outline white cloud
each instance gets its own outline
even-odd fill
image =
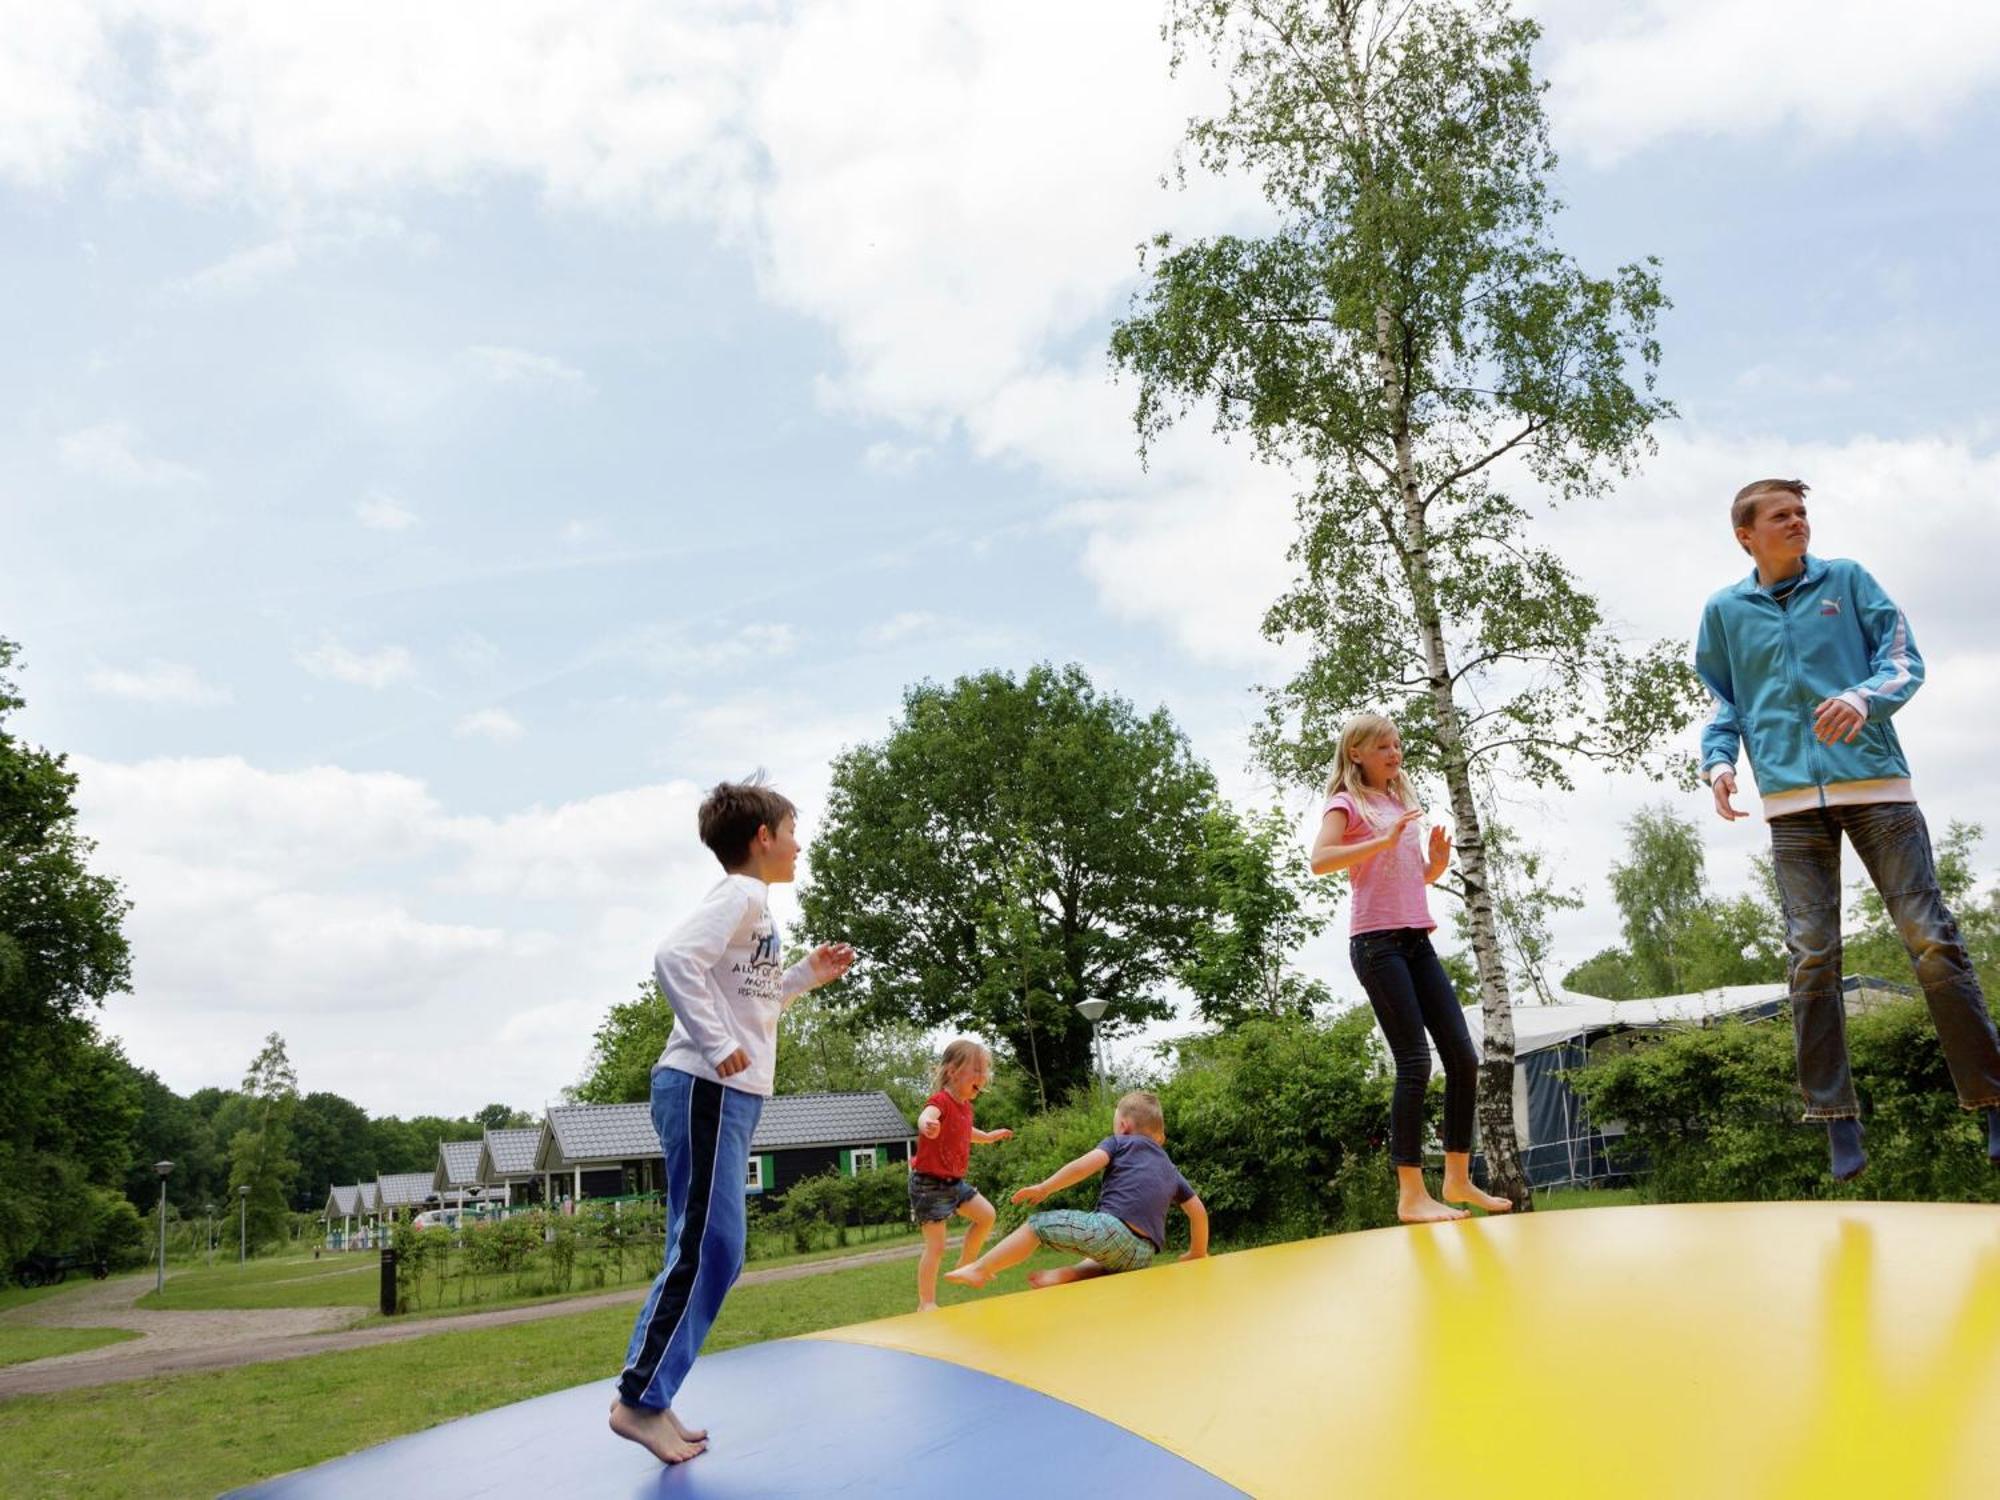
[[[298,663],[316,676],[378,690],[415,677],[415,664],[410,654],[404,647],[391,645],[372,652],[356,651],[331,636],[322,639],[319,645],[296,656]]]
[[[471,347],[465,352],[473,364],[488,380],[500,385],[546,385],[586,394],[591,391],[590,383],[582,371],[555,357],[504,346],[479,345]]]
[[[886,441],[877,441],[869,445],[863,455],[863,465],[869,472],[886,477],[901,478],[914,473],[930,455],[932,450],[928,446],[898,444]]]
[[[418,524],[419,516],[386,492],[374,491],[356,504],[354,513],[362,525],[370,529],[390,531],[406,530]]]
[[[77,474],[123,487],[152,488],[198,483],[202,477],[197,470],[174,460],[142,452],[140,431],[127,422],[112,420],[68,433],[58,439],[58,453],[63,466]]]
[[[76,756],[80,824],[100,845],[95,865],[122,880],[135,905],[126,925],[135,960],[133,995],[110,1001],[106,1020],[137,1056],[182,1090],[231,1079],[270,1029],[284,1034],[305,1087],[336,1089],[377,1112],[465,1111],[496,1097],[531,1106],[549,1101],[581,1071],[595,1022],[645,974],[653,943],[716,877],[715,863],[693,834],[697,787],[677,781],[499,817],[451,815],[416,778],[327,767],[275,772],[232,758],[115,763]],[[367,1035],[392,1032],[392,1045],[369,1046]],[[497,1046],[502,1035],[518,1035],[524,1046]]]
[[[862,633],[863,643],[873,646],[889,646],[914,637],[932,635],[946,626],[946,622],[939,616],[927,611],[904,611],[865,629]]]
[[[515,716],[502,709],[490,708],[471,713],[460,718],[453,729],[458,737],[481,737],[500,744],[520,739],[525,732],[524,726]]]
[[[188,276],[179,284],[182,291],[197,296],[222,296],[238,294],[288,273],[297,267],[301,258],[299,242],[289,237],[268,241],[236,252]]]
[[[57,182],[112,126],[102,77],[110,58],[110,43],[102,14],[85,5],[10,4],[0,28],[0,176],[33,186]]]
[[[1598,0],[1547,0],[1538,7],[1549,35],[1544,54],[1557,145],[1601,164],[1678,137],[1759,137],[1783,132],[1794,140],[1834,144],[1868,132],[1928,132],[2000,82],[2000,10],[1943,0],[1906,0],[1889,13],[1871,0],[1629,0],[1610,6]]]
[[[154,659],[138,670],[102,668],[91,671],[86,680],[92,691],[114,698],[143,703],[200,706],[229,703],[232,697],[228,689],[206,682],[197,670],[187,665]]]

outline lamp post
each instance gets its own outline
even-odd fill
[[[158,1258],[156,1276],[156,1293],[163,1292],[166,1254],[165,1225],[165,1195],[166,1179],[173,1166],[171,1161],[163,1160],[154,1163],[154,1169],[160,1178],[160,1190],[158,1204]]]
[[[247,1200],[250,1193],[250,1186],[246,1184],[237,1187],[240,1203],[239,1232],[239,1266],[247,1263]]]
[[[205,1247],[207,1264],[212,1269],[215,1244],[215,1206],[212,1202],[204,1204],[205,1230]]]
[[[1103,998],[1093,998],[1076,1002],[1075,1009],[1090,1023],[1097,1076],[1101,1086],[1105,1083],[1100,1034],[1098,1024],[1109,1003]]]

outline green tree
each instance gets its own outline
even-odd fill
[[[1489,776],[1567,789],[1572,764],[1662,770],[1655,746],[1691,720],[1696,688],[1681,642],[1628,651],[1559,557],[1532,544],[1525,486],[1558,503],[1600,495],[1650,448],[1650,427],[1672,409],[1652,392],[1662,294],[1652,262],[1587,275],[1551,240],[1553,155],[1530,51],[1538,30],[1495,0],[1171,0],[1166,30],[1178,65],[1192,46],[1216,55],[1228,80],[1227,106],[1190,126],[1188,143],[1203,168],[1247,171],[1276,215],[1276,229],[1262,238],[1157,239],[1148,253],[1150,279],[1110,343],[1114,364],[1137,377],[1141,450],[1195,407],[1298,476],[1297,581],[1267,615],[1267,635],[1306,642],[1305,664],[1269,697],[1260,755],[1288,783],[1323,784],[1340,724],[1361,708],[1386,708],[1398,720],[1411,770],[1446,782],[1486,1026],[1479,1112],[1482,1145],[1497,1188],[1528,1205],[1511,1115],[1515,1039],[1480,800]]]
[[[780,1020],[774,1086],[776,1093],[884,1091],[911,1115],[929,1092],[930,1049],[922,1031],[902,1020],[872,1021],[834,1010],[816,999],[789,1006]],[[598,1029],[585,1076],[566,1093],[573,1102],[645,1102],[650,1096],[650,1074],[665,1045],[673,1023],[671,1008],[653,980],[642,983],[634,1000],[614,1004]]]
[[[801,894],[806,929],[815,940],[846,938],[866,957],[825,1003],[880,1022],[968,1028],[995,1040],[1032,1076],[1042,1103],[1089,1085],[1092,1029],[1073,1007],[1089,997],[1109,1002],[1101,1025],[1109,1036],[1172,1013],[1167,986],[1193,958],[1196,933],[1213,909],[1204,875],[1204,817],[1215,805],[1214,781],[1163,709],[1142,716],[1121,698],[1098,694],[1080,667],[1038,665],[1019,678],[995,671],[907,690],[902,717],[883,741],[848,750],[835,761],[825,816],[811,852],[812,882]]]
[[[0,639],[0,1184],[0,1274],[30,1251],[64,1249],[80,1234],[78,1214],[85,1187],[122,1188],[139,1104],[115,1048],[97,1038],[90,1015],[103,998],[129,984],[129,954],[121,926],[129,905],[116,881],[89,868],[94,846],[75,826],[75,778],[62,756],[20,741],[7,727],[8,717],[23,705],[10,674],[19,648]]]
[[[1728,985],[1782,981],[1785,971],[1782,937],[1783,923],[1772,897],[1746,893],[1726,899],[1709,894],[1704,849],[1697,826],[1664,803],[1642,809],[1626,822],[1627,856],[1612,866],[1611,887],[1621,914],[1625,946],[1603,950],[1565,976],[1566,987],[1612,1000],[1688,993]],[[1760,866],[1760,878],[1768,882],[1768,870]]]
[[[1297,972],[1288,961],[1301,945],[1324,930],[1331,916],[1325,901],[1333,886],[1312,880],[1302,846],[1284,813],[1275,810],[1247,823],[1226,807],[1216,806],[1204,816],[1203,861],[1213,916],[1195,929],[1193,957],[1180,976],[1194,997],[1197,1014],[1211,1024],[1234,1025],[1249,1017],[1308,1016],[1332,1000],[1328,987]]]
[[[593,1045],[583,1078],[565,1092],[572,1103],[644,1102],[650,1098],[650,1070],[659,1059],[674,1021],[669,1003],[654,979],[641,982],[636,996],[630,1001],[614,1003],[594,1034]]]
[[[1513,964],[1513,970],[1546,1004],[1552,1000],[1544,972],[1554,944],[1549,919],[1554,911],[1580,909],[1584,902],[1578,891],[1556,887],[1543,850],[1522,844],[1513,830],[1489,816],[1485,831],[1494,920],[1502,945]],[[1460,988],[1478,1004],[1477,960],[1463,952],[1455,955],[1470,980]],[[1462,901],[1452,914],[1459,940],[1469,942],[1472,929],[1469,904]],[[1446,875],[1446,889],[1462,888],[1458,876]]]
[[[930,1076],[935,1058],[924,1031],[904,1020],[872,1021],[819,1004],[805,1003],[788,1008],[780,1022],[774,1084],[776,1093],[883,1091],[913,1120],[931,1091]]]
[[[324,1207],[331,1186],[372,1179],[379,1173],[370,1150],[369,1116],[361,1106],[334,1092],[316,1091],[299,1098],[292,1120],[293,1154],[298,1162],[290,1203],[298,1211],[315,1212]]]
[[[250,1122],[235,1131],[230,1141],[231,1194],[247,1186],[248,1233],[252,1244],[264,1244],[281,1236],[287,1226],[287,1194],[300,1166],[292,1156],[292,1125],[298,1102],[296,1077],[281,1036],[273,1031],[250,1064],[243,1081],[242,1095],[249,1105]]]
[[[473,1122],[485,1129],[523,1128],[535,1124],[535,1117],[528,1112],[502,1103],[495,1102],[484,1106],[473,1115]]]

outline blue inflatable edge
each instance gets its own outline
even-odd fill
[[[925,1356],[838,1341],[782,1339],[698,1359],[675,1404],[677,1412],[712,1429],[708,1452],[672,1468],[607,1431],[606,1419],[614,1391],[609,1379],[468,1417],[234,1492],[258,1500],[344,1500],[388,1494],[450,1500],[511,1496],[673,1497],[677,1500],[752,1500],[953,1495],[955,1500],[1140,1494],[1201,1500],[1242,1494],[1198,1465],[1107,1420],[1010,1381]]]

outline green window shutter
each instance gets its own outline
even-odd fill
[[[774,1158],[769,1155],[760,1155],[758,1159],[760,1188],[767,1190],[772,1189],[774,1176]]]
[[[848,1148],[841,1148],[839,1155],[839,1170],[842,1175],[852,1175],[853,1171],[852,1153]]]

